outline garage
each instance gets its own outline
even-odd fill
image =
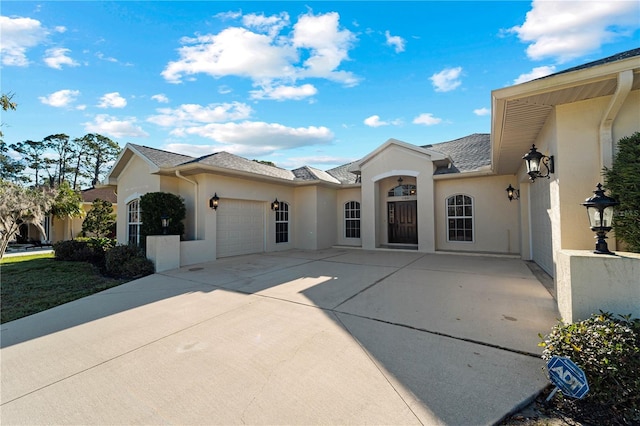
[[[550,215],[550,188],[549,181],[545,179],[540,179],[530,185],[530,210],[531,226],[532,248],[532,258],[538,265],[550,275],[554,277],[553,249],[552,242],[552,233]]]
[[[218,258],[247,254],[264,252],[265,248],[265,202],[225,199],[220,204],[217,210],[217,232],[216,249]]]

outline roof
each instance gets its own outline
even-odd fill
[[[328,170],[327,169],[327,173],[332,176],[336,179],[342,184],[350,184],[359,183],[358,176],[353,173],[349,172],[349,167],[354,163],[347,163],[347,164]]]
[[[623,52],[618,53],[614,55],[584,64],[580,65],[564,70],[558,72],[544,77],[538,79],[545,79],[553,76],[576,71],[615,62],[637,56],[640,56],[640,48],[636,48]]]
[[[112,187],[104,187],[102,188],[94,188],[88,189],[81,191],[82,198],[85,203],[91,203],[98,199],[111,202],[114,205],[117,201],[117,196]]]
[[[290,171],[251,160],[232,154],[225,152],[220,152],[194,159],[181,164],[176,164],[175,166],[186,164],[200,164],[246,172],[289,180],[295,179],[294,173]]]
[[[484,167],[491,165],[491,147],[490,134],[483,134],[477,133],[465,137],[440,143],[421,146],[424,148],[439,152],[447,156],[453,161],[449,167],[443,166],[437,168],[434,174],[443,174],[467,172],[476,171]]]
[[[194,159],[193,157],[161,150],[154,148],[132,144],[128,144],[142,154],[149,160],[159,167],[173,167],[190,161]]]
[[[308,166],[303,166],[303,167],[293,170],[293,174],[294,174],[297,180],[308,181],[324,181],[333,183],[340,184],[341,182],[330,174],[324,171]]]

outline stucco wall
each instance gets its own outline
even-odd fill
[[[335,231],[337,224],[335,212],[338,211],[336,189],[317,186],[317,240],[316,249],[329,248],[336,244],[336,238]]]
[[[434,215],[436,219],[436,250],[483,252],[509,254],[520,254],[520,242],[519,201],[509,201],[505,190],[510,184],[517,188],[516,176],[511,175],[501,176],[487,176],[471,178],[460,178],[435,181],[435,208]],[[474,242],[468,242],[448,241],[447,228],[447,198],[457,194],[467,195],[473,198]]]
[[[117,239],[119,244],[127,244],[127,203],[133,198],[151,192],[156,192],[160,190],[160,180],[159,176],[150,174],[150,170],[148,164],[137,156],[133,156],[118,178],[117,203],[120,208],[117,223]]]

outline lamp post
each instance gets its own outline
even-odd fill
[[[612,229],[613,207],[620,203],[612,198],[605,195],[601,184],[599,183],[596,190],[592,192],[596,195],[586,199],[582,205],[586,207],[588,215],[591,230],[596,233],[596,244],[594,254],[615,254],[609,250],[606,240],[606,234]]]
[[[161,224],[163,231],[163,235],[167,235],[170,218],[169,217],[166,213],[163,213],[161,217]]]

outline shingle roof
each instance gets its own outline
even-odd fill
[[[589,68],[597,66],[615,62],[637,56],[640,56],[640,48],[636,48],[623,52],[618,53],[614,55],[584,64],[564,70],[539,78],[543,79],[551,77],[557,75]]]
[[[296,169],[292,171],[295,176],[297,180],[310,181],[324,181],[334,183],[341,183],[340,181],[327,172],[308,166],[303,166],[303,167]]]
[[[188,161],[182,164],[193,163],[203,164],[218,167],[241,171],[267,176],[275,177],[288,180],[292,180],[296,177],[293,172],[287,170],[253,161],[236,155],[225,152],[220,152]]]
[[[84,190],[81,193],[83,201],[86,202],[91,203],[97,199],[99,199],[113,203],[117,203],[117,197],[114,189],[109,187],[103,188],[92,188]]]
[[[358,176],[348,171],[349,166],[354,163],[349,163],[326,171],[327,173],[337,179],[340,183],[345,184],[353,184],[358,182]]]
[[[476,133],[468,136],[450,141],[427,145],[421,147],[436,151],[446,155],[452,159],[453,163],[450,167],[439,167],[434,174],[443,174],[465,172],[475,171],[483,167],[491,165],[491,155],[490,134],[480,134]]]
[[[193,160],[195,157],[174,153],[140,145],[130,144],[130,145],[159,167],[173,167],[186,162]]]

